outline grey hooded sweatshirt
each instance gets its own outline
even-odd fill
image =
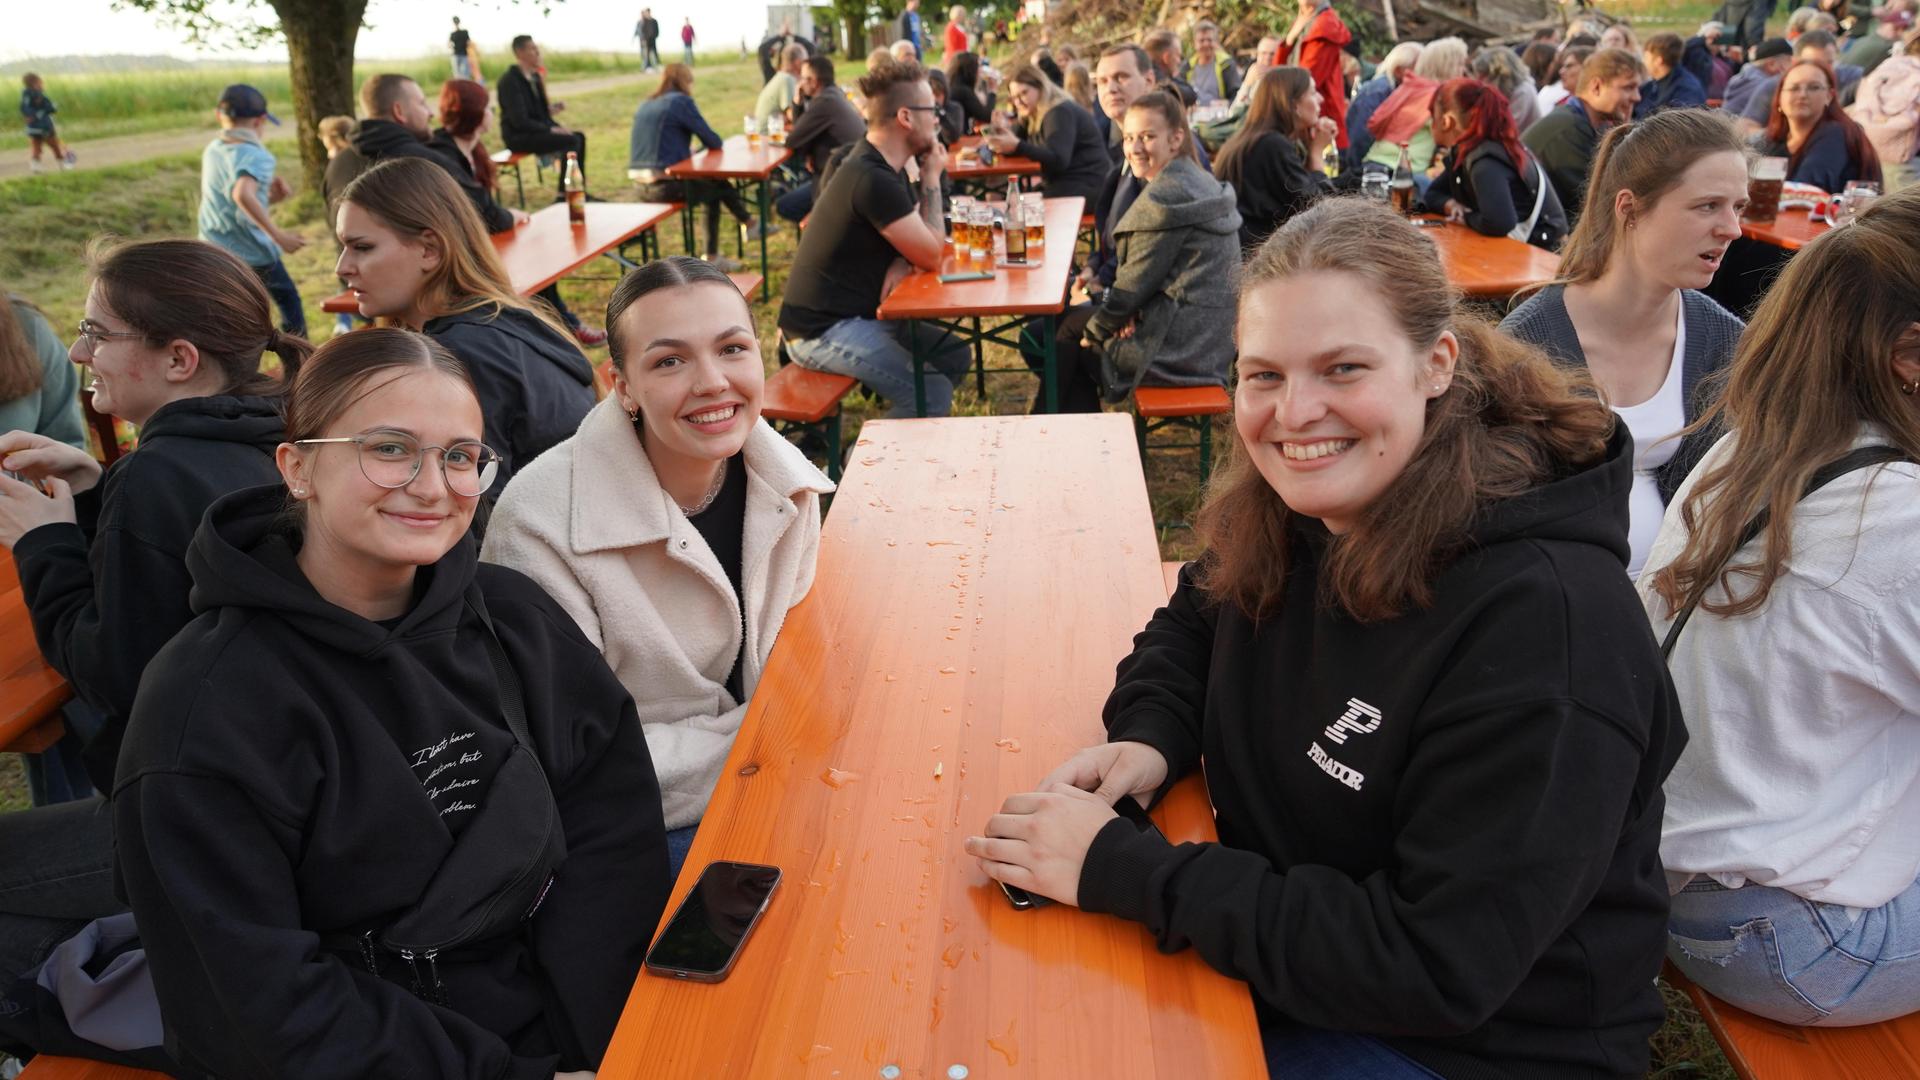
[[[1124,401],[1138,385],[1189,386],[1226,384],[1234,352],[1232,335],[1240,261],[1238,232],[1241,222],[1233,189],[1184,156],[1173,160],[1153,179],[1113,228],[1119,266],[1113,287],[1104,294],[1086,328],[1086,337],[1102,350],[1105,388],[1109,402]],[[1129,322],[1138,324],[1131,338],[1115,337]]]

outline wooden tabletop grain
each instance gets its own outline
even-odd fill
[[[1492,237],[1482,235],[1468,226],[1432,218],[1423,218],[1430,223],[1422,229],[1438,247],[1448,278],[1470,298],[1505,298],[1528,286],[1550,281],[1558,271],[1559,255],[1506,236]]]
[[[1023,315],[1063,312],[1084,198],[1072,197],[1046,199],[1046,247],[1028,255],[1031,260],[1037,253],[1042,262],[1022,267],[1000,266],[1005,240],[997,231],[994,276],[989,280],[946,283],[939,281],[940,274],[977,269],[970,263],[963,265],[956,260],[951,245],[946,248],[939,272],[916,271],[905,279],[882,302],[877,311],[880,319],[945,318],[984,315]]]
[[[666,168],[667,175],[678,178],[744,179],[764,180],[791,155],[785,147],[773,145],[769,140],[761,140],[757,148],[750,148],[744,134],[726,138],[722,149],[702,151],[681,162]]]
[[[982,164],[976,154],[983,137],[976,135],[967,135],[960,138],[952,147],[947,172],[956,180],[975,180],[996,177],[1039,174],[1042,170],[1041,163],[1032,159],[1015,155],[997,155],[992,165]]]
[[[48,740],[36,736],[44,725],[55,724],[50,734],[58,738],[57,711],[73,695],[65,680],[45,663],[37,645],[16,569],[10,551],[0,547],[0,751],[42,751]]]
[[[1812,222],[1809,209],[1782,209],[1773,222],[1758,222],[1742,219],[1742,234],[1750,239],[1774,245],[1788,251],[1797,251],[1813,239],[1830,230],[1831,226],[1823,222]]]
[[[586,222],[582,228],[570,225],[565,203],[554,203],[532,214],[527,224],[490,235],[516,294],[525,296],[533,294],[675,214],[674,204],[650,203],[589,202],[586,206]],[[349,290],[328,298],[321,307],[328,313],[358,313],[358,304]]]
[[[1246,985],[1212,971],[1190,951],[1162,955],[1141,925],[1060,905],[1017,912],[961,848],[1007,795],[1027,790],[1075,749],[1103,740],[1099,711],[1133,635],[1167,596],[1131,421],[1115,414],[871,421],[863,428],[824,532],[813,591],[790,612],[674,891],[676,905],[709,861],[727,859],[777,864],[785,878],[727,981],[702,985],[641,974],[599,1075],[604,1080],[650,1077],[878,1077],[889,1064],[904,1078],[945,1078],[957,1064],[974,1077],[1264,1077],[1255,1018]],[[1211,815],[1197,777],[1184,782],[1154,814],[1175,842],[1212,838]]]

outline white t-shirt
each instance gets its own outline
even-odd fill
[[[1660,528],[1665,511],[1654,472],[1669,462],[1678,450],[1679,440],[1671,437],[1685,426],[1683,359],[1685,344],[1684,302],[1680,302],[1677,327],[1668,372],[1659,389],[1647,400],[1636,405],[1613,407],[1630,431],[1635,445],[1634,478],[1630,498],[1630,577],[1638,578]]]
[[[1542,116],[1551,111],[1569,96],[1569,91],[1557,80],[1539,89],[1536,96],[1540,107],[1540,112]]]
[[[1677,641],[1669,665],[1690,738],[1664,786],[1667,800],[1661,855],[1673,890],[1702,873],[1731,888],[1747,883],[1788,890],[1809,900],[1865,909],[1879,908],[1912,886],[1920,872],[1920,566],[1914,538],[1920,535],[1920,465],[1898,463],[1846,473],[1797,504],[1792,519],[1791,555],[1762,608],[1732,619],[1697,610]],[[1682,503],[1699,478],[1736,450],[1737,433],[1719,441],[1676,494],[1647,564],[1650,571],[1670,563],[1685,545]],[[1672,619],[1650,587],[1651,572],[1638,586],[1660,638]],[[1862,423],[1854,447],[1889,442],[1875,425]],[[1764,536],[1737,552],[1734,564],[1755,562]]]

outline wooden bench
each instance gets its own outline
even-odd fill
[[[503,149],[491,153],[490,158],[497,169],[512,168],[516,183],[517,201],[520,208],[525,209],[524,187],[519,162],[528,155],[524,153]],[[496,190],[498,187],[498,175],[496,171]],[[536,158],[536,167],[541,167]]]
[[[1141,386],[1134,391],[1133,402],[1136,435],[1144,469],[1149,451],[1149,435],[1169,426],[1184,429],[1195,434],[1195,441],[1156,444],[1159,449],[1198,449],[1201,487],[1208,481],[1211,469],[1211,435],[1214,416],[1231,412],[1231,400],[1225,388],[1218,386],[1164,387]],[[1162,527],[1185,527],[1185,521],[1175,520],[1157,523]]]
[[[20,1075],[20,1080],[167,1080],[165,1074],[130,1067],[80,1059],[41,1055],[34,1058]]]
[[[1851,1027],[1798,1027],[1759,1017],[1718,1000],[1691,982],[1668,961],[1661,975],[1671,986],[1686,993],[1741,1080],[1888,1080],[1920,1076],[1920,1013],[1876,1024]]]
[[[858,383],[853,377],[813,370],[796,363],[788,363],[766,381],[761,415],[770,422],[796,428],[822,428],[828,444],[826,468],[829,478],[838,483],[841,473],[841,401]]]

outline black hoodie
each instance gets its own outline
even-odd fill
[[[75,497],[79,525],[62,523],[37,527],[18,540],[14,554],[39,647],[50,665],[70,682],[78,698],[104,715],[105,725],[83,747],[83,761],[94,784],[103,794],[111,790],[120,743],[142,673],[151,657],[192,617],[188,599],[191,582],[184,559],[205,510],[221,495],[279,480],[272,454],[284,437],[278,398],[213,396],[174,401],[155,412],[141,430],[139,449],[115,461],[96,486]]]
[[[430,319],[422,329],[465,362],[475,382],[484,419],[484,441],[503,456],[500,473],[489,493],[493,498],[504,490],[513,473],[539,454],[571,436],[595,402],[593,368],[574,343],[528,312],[504,307],[495,315],[484,309]]]
[[[1686,739],[1678,707],[1643,610],[1625,574],[1632,443],[1620,425],[1604,462],[1483,510],[1472,530],[1473,546],[1436,575],[1432,606],[1366,625],[1315,602],[1320,562],[1330,539],[1317,522],[1298,521],[1289,537],[1291,564],[1280,610],[1256,624],[1233,606],[1208,603],[1189,575],[1137,638],[1105,709],[1110,739],[1152,744],[1179,777],[1203,760],[1222,842],[1178,845],[1110,823],[1087,852],[1078,892],[1083,907],[1145,922],[1166,950],[1192,946],[1216,969],[1248,981],[1266,1021],[1278,1014],[1313,1027],[1374,1034],[1447,1078],[1643,1076],[1664,1009],[1653,982],[1663,955],[1668,901],[1658,853],[1663,781]]]
[[[532,580],[502,566],[480,566],[470,537],[420,573],[411,610],[389,624],[373,623],[321,599],[297,568],[280,486],[239,491],[211,508],[189,554],[196,617],[156,658],[134,706],[113,801],[119,873],[150,961],[171,1055],[186,1069],[227,1077],[551,1077],[556,1069],[594,1068],[605,1049],[669,890],[659,790],[631,698],[571,619]],[[445,1006],[414,996],[409,965],[387,954],[376,977],[361,957],[328,950],[321,939],[383,925],[418,898],[470,815],[485,802],[501,757],[512,744],[471,589],[477,589],[523,687],[528,726],[560,812],[568,854],[526,933],[505,935],[437,959]]]
[[[513,228],[512,216],[475,177],[471,165],[443,129],[436,130],[432,141],[426,140],[393,120],[365,119],[359,122],[349,146],[341,151],[329,162],[323,182],[330,224],[337,222],[337,204],[346,187],[374,165],[389,158],[410,157],[429,161],[445,169],[460,187],[481,217],[490,234]]]

